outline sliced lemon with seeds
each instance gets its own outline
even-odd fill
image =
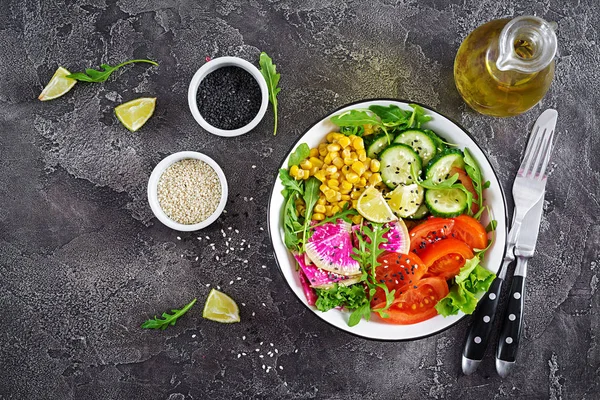
[[[49,82],[44,88],[38,98],[39,100],[44,101],[55,99],[62,96],[68,92],[77,82],[77,80],[71,78],[67,78],[67,75],[71,75],[69,71],[63,67],[59,67],[54,74]]]
[[[203,312],[203,318],[222,323],[234,323],[240,321],[239,308],[233,299],[227,295],[215,289],[212,289],[206,301]]]
[[[141,128],[154,113],[156,102],[156,98],[138,98],[122,104],[115,108],[115,113],[120,122],[128,129],[133,132],[134,132]]]
[[[406,218],[415,214],[423,202],[424,196],[424,189],[417,184],[404,185],[400,184],[389,194],[387,202],[393,212],[400,218]]]
[[[397,220],[397,218],[385,200],[381,192],[374,187],[370,186],[364,191],[358,200],[356,209],[363,217],[372,222],[381,223],[389,222],[393,220]]]

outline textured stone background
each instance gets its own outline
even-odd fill
[[[452,0],[387,0],[368,2],[336,0],[272,1],[77,0],[65,2],[3,0],[0,9],[0,276],[0,399],[64,399],[335,398],[341,399],[470,398],[597,398],[600,389],[599,205],[600,142],[598,133],[600,12],[596,0],[565,1]],[[516,372],[503,381],[495,374],[492,349],[476,374],[464,377],[460,371],[460,352],[468,321],[427,339],[405,343],[378,343],[343,334],[311,315],[290,293],[276,268],[266,232],[266,202],[278,165],[291,144],[314,120],[346,102],[379,96],[394,97],[422,102],[461,122],[484,148],[508,191],[533,121],[542,109],[555,106],[559,113],[558,133],[537,256],[530,262],[524,338]],[[553,87],[541,104],[522,116],[505,120],[485,117],[468,110],[453,87],[452,60],[462,39],[479,24],[498,17],[534,14],[559,23],[560,52]],[[252,133],[233,139],[220,139],[201,130],[189,113],[186,98],[188,81],[207,56],[237,55],[256,63],[261,50],[269,52],[282,74],[279,135],[271,136],[271,113]],[[175,233],[154,220],[145,198],[146,181],[154,165],[167,154],[183,150],[205,151],[222,165],[231,186],[226,215],[200,235]],[[74,70],[141,57],[158,60],[158,69],[141,65],[125,68],[104,84],[79,84],[63,98],[43,104],[35,99],[58,65]],[[241,304],[241,324],[226,326],[202,320],[200,310],[210,286],[220,286]],[[113,116],[114,105],[142,95],[158,96],[156,114],[138,134],[126,131]],[[200,304],[166,332],[143,331],[138,326],[151,315],[187,302],[197,296]],[[227,254],[222,228],[237,250]]]

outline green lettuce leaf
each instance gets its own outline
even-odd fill
[[[352,310],[358,309],[365,305],[369,304],[364,288],[360,285],[342,286],[336,284],[329,289],[317,289],[316,292],[318,297],[316,303],[317,310],[324,312],[337,307],[345,307]]]

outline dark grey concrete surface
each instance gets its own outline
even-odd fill
[[[366,2],[337,0],[273,1],[74,0],[66,2],[3,0],[0,7],[0,391],[0,399],[230,399],[237,398],[292,399],[317,398],[350,399],[448,398],[597,399],[600,392],[599,195],[600,163],[599,119],[600,10],[596,1],[408,0]],[[378,96],[408,99],[426,104],[462,123],[485,150],[508,192],[533,121],[544,108],[555,107],[560,114],[538,251],[530,263],[524,335],[517,368],[510,377],[501,380],[494,370],[492,348],[476,375],[462,376],[459,358],[468,320],[436,336],[408,343],[382,343],[360,339],[334,329],[312,315],[294,298],[277,270],[266,230],[267,199],[278,165],[292,143],[317,118],[348,102]],[[533,14],[558,22],[560,47],[553,86],[543,102],[522,116],[503,120],[479,115],[466,108],[455,89],[452,76],[453,58],[462,39],[479,24],[497,17]],[[263,49],[273,57],[281,74],[279,135],[272,137],[271,111],[254,132],[234,139],[217,138],[200,129],[190,114],[186,99],[188,82],[207,57],[239,56],[255,62]],[[222,165],[231,187],[226,214],[205,231],[192,234],[175,233],[153,219],[145,194],[147,180],[154,165],[168,154],[185,149],[205,152]],[[44,104],[35,99],[58,65],[77,70],[144,56],[159,61],[158,69],[141,65],[125,68],[103,84],[79,84],[62,98]],[[112,110],[119,103],[144,95],[159,97],[155,116],[136,134],[123,129]],[[218,285],[240,303],[242,323],[222,325],[201,319],[202,305],[210,289]],[[139,326],[149,316],[186,303],[195,296],[200,302],[175,326],[163,332],[141,330]],[[235,250],[226,253],[228,238]]]

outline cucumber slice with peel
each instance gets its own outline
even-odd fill
[[[399,134],[394,141],[394,143],[399,143],[411,146],[416,153],[421,157],[423,165],[425,165],[437,154],[437,147],[435,142],[430,135],[420,130],[413,129],[405,131]]]
[[[449,178],[451,169],[455,167],[457,168],[464,169],[465,165],[462,151],[458,149],[446,149],[431,160],[427,167],[426,174],[426,179],[431,180],[435,183],[441,182]]]
[[[420,173],[422,166],[421,159],[415,151],[410,146],[403,144],[392,144],[385,149],[379,157],[381,166],[380,171],[381,177],[383,181],[390,189],[394,189],[401,184],[407,185],[415,183],[411,173],[411,167],[414,165]]]
[[[461,215],[467,208],[467,196],[462,189],[451,188],[449,189],[430,189],[425,192],[425,202],[428,208],[434,216],[449,218]]]
[[[384,133],[383,134],[377,135],[369,144],[367,148],[367,156],[372,159],[376,158],[390,143],[393,138],[391,135]]]

